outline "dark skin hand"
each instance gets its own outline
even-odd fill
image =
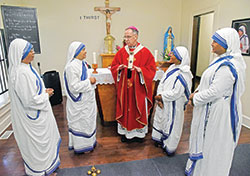
[[[189,100],[188,104],[192,106],[194,106],[193,101],[194,94],[198,92],[198,91],[197,89],[194,93],[190,94],[189,99]]]
[[[163,107],[163,101],[161,95],[158,95],[154,97],[156,101],[158,106],[162,109]]]

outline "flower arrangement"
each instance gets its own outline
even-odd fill
[[[166,54],[162,53],[163,57],[163,61],[169,61],[172,55],[172,52],[166,53],[168,52],[164,53]]]
[[[117,46],[115,47],[117,52],[119,51],[121,47],[119,45],[115,45]]]

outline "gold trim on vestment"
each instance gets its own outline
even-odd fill
[[[139,112],[140,116],[136,117],[136,121],[141,124],[145,126],[148,124],[142,123],[144,122],[139,121],[139,117],[140,118],[142,114],[138,106],[137,101],[138,99],[136,95],[136,86],[134,86],[135,92],[136,106]],[[136,80],[136,75],[135,73],[134,80],[135,82]],[[148,118],[147,116],[146,118]],[[145,100],[144,99],[144,101],[145,101]]]

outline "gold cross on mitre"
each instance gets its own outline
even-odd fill
[[[110,7],[109,4],[109,0],[105,0],[105,7],[96,7],[95,6],[94,11],[99,11],[106,16],[106,31],[108,36],[110,34],[111,22],[111,15],[115,13],[116,12],[120,11],[120,7]]]

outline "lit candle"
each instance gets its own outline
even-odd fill
[[[154,52],[155,62],[157,62],[157,60],[158,50],[155,50]]]
[[[93,52],[93,64],[96,64],[96,54],[97,53]]]

